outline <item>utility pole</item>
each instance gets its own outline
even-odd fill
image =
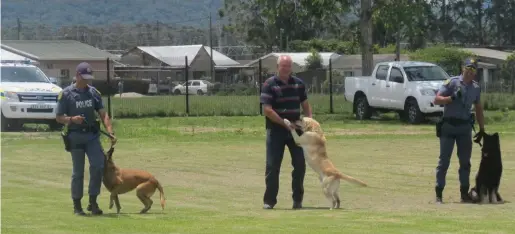
[[[20,18],[17,18],[17,40],[20,40],[21,38],[21,23]]]
[[[213,38],[212,31],[212,14],[210,10],[209,17],[209,42],[210,50],[211,64],[211,68],[210,75],[213,82],[215,79],[214,74],[214,70],[213,47],[212,43],[213,41],[212,36]]]
[[[159,46],[160,46],[160,34],[159,36],[160,28],[160,23],[158,19],[156,22],[156,45]]]

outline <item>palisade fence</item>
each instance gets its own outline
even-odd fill
[[[170,116],[250,116],[263,115],[259,97],[262,83],[275,74],[276,60],[258,60],[248,65],[211,65],[211,59],[198,57],[191,61],[188,56],[167,58],[166,66],[150,66],[129,66],[113,65],[114,61],[107,59],[107,71],[95,71],[96,78],[93,85],[103,94],[105,104],[114,118],[160,117]],[[361,68],[355,68],[349,67],[333,69],[333,61],[329,61],[328,65],[323,68],[308,70],[303,70],[294,64],[293,69],[300,72],[293,73],[305,82],[308,92],[308,99],[315,114],[336,114],[352,116],[352,104],[346,101],[344,97],[344,83],[345,77],[359,74]],[[515,109],[515,97],[514,90],[515,70],[510,79],[495,79],[485,84],[482,81],[483,99],[488,110]],[[105,79],[101,79],[100,73],[105,73]]]

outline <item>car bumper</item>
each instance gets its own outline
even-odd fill
[[[56,115],[57,103],[53,102],[2,102],[1,107],[2,113],[6,118],[13,119],[55,119]]]
[[[422,113],[431,114],[433,113],[436,114],[442,113],[444,109],[443,105],[438,105],[434,104],[434,96],[423,96],[419,99],[419,103],[418,103],[420,110]]]

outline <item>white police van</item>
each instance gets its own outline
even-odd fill
[[[55,78],[48,78],[38,67],[31,65],[29,61],[17,62],[8,62],[2,61],[0,64],[0,84],[1,106],[1,128],[2,132],[10,130],[17,130],[21,128],[24,123],[39,123],[48,124],[51,129],[56,130],[61,128],[61,124],[57,123],[55,119],[56,117],[57,99],[58,95],[62,89],[57,84]]]

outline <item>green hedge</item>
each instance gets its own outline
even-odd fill
[[[159,96],[124,98],[115,97],[111,98],[112,108],[115,118],[159,117],[172,116],[186,116],[186,100],[184,95],[179,96]],[[257,95],[247,96],[203,96],[191,95],[189,99],[189,104],[190,116],[211,116],[215,115],[224,116],[254,116],[260,114],[259,98]],[[482,95],[482,101],[486,110],[515,110],[515,95],[507,94],[486,93]],[[329,95],[310,95],[309,99],[314,113],[319,114],[328,114],[330,109]],[[333,95],[334,113],[346,115],[351,115],[352,111],[351,103],[345,101],[343,95]],[[106,105],[108,100],[104,100]]]

